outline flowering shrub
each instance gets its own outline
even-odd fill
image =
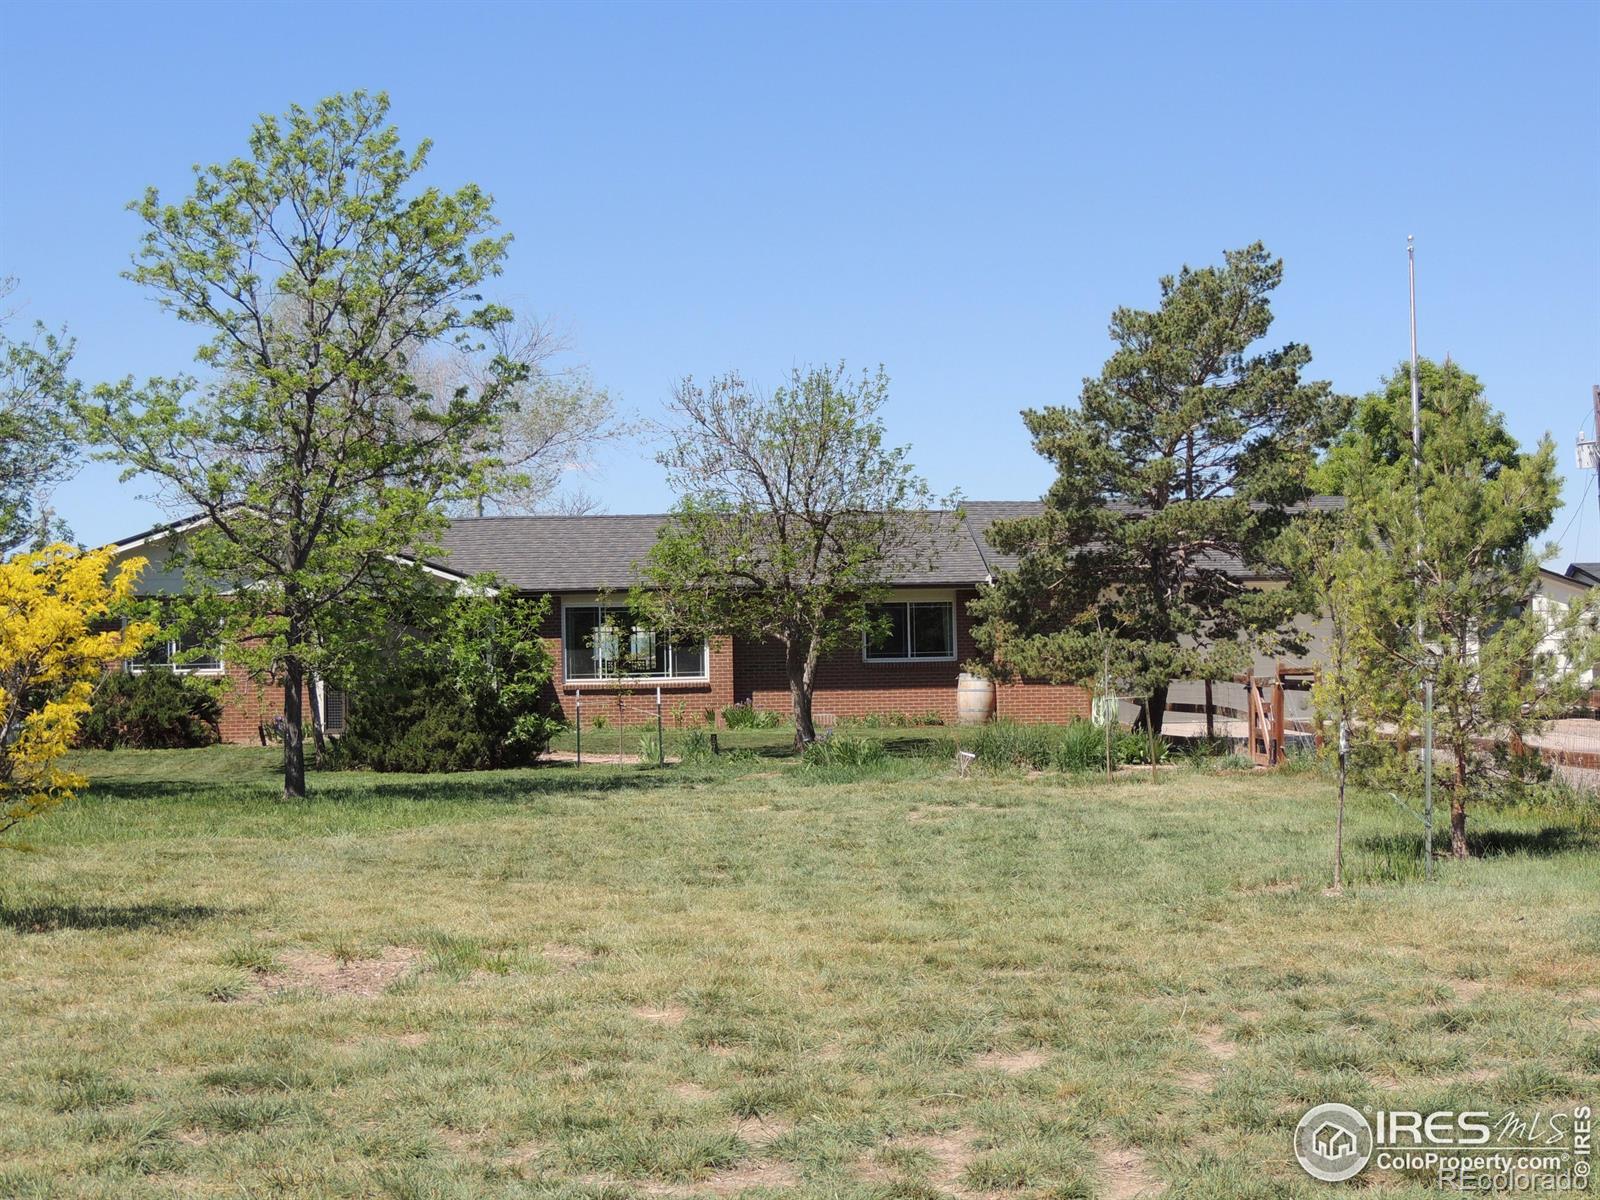
[[[77,736],[97,681],[108,668],[155,633],[153,624],[135,621],[113,631],[106,627],[115,607],[129,598],[145,560],[129,559],[111,576],[112,548],[83,552],[59,544],[0,563],[0,834],[72,797],[86,782],[82,776],[60,769],[58,762]]]

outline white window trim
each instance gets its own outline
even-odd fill
[[[227,662],[218,654],[214,666],[195,666],[171,662],[178,650],[177,639],[168,639],[166,642],[168,662],[156,664],[128,662],[128,674],[138,675],[154,671],[164,671],[179,675],[191,675],[199,677],[218,677],[226,674]]]
[[[221,677],[227,673],[227,661],[222,655],[219,641],[214,666],[192,666],[172,662],[179,651],[179,639],[167,638],[166,643],[166,662],[158,664],[140,664],[131,659],[126,660],[126,669],[131,676],[156,671],[166,671],[173,674],[190,675],[198,677]],[[123,617],[122,628],[126,631],[127,619]]]
[[[947,591],[917,591],[907,590],[892,593],[880,603],[891,604],[940,603],[949,605],[952,652],[947,655],[931,656],[897,657],[870,656],[867,633],[863,630],[861,655],[864,664],[870,666],[884,665],[893,666],[913,664],[942,663],[958,661],[958,626],[955,594]],[[908,645],[909,641],[909,617],[908,613]]]
[[[710,651],[709,640],[702,642],[702,673],[697,675],[646,674],[576,676],[570,674],[568,667],[567,623],[566,616],[568,608],[598,608],[625,609],[627,604],[613,600],[602,600],[599,596],[587,597],[574,595],[561,597],[560,635],[562,679],[563,686],[591,688],[624,688],[643,683],[659,685],[710,683]]]

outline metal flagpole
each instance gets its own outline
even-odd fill
[[[1417,344],[1414,239],[1408,234],[1407,243],[1410,302],[1410,328],[1411,342],[1410,375],[1412,427],[1412,468],[1414,491],[1414,509],[1417,526],[1416,568],[1418,591],[1418,602],[1415,628],[1419,655],[1424,653],[1425,627],[1421,595],[1423,540],[1421,420]],[[1423,680],[1424,731],[1423,756],[1425,874],[1430,881],[1433,876],[1433,730],[1432,726],[1433,680],[1428,677]]]

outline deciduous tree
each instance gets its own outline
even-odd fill
[[[680,422],[659,458],[679,499],[645,566],[645,585],[633,602],[662,628],[677,634],[731,635],[776,642],[783,652],[798,745],[816,739],[812,707],[817,664],[824,653],[857,639],[875,626],[874,610],[894,572],[931,556],[944,520],[928,487],[910,465],[907,448],[887,446],[882,415],[889,384],[883,371],[852,378],[842,366],[791,371],[783,386],[763,395],[734,373],[715,378],[705,388],[686,378],[675,390],[674,406]]]
[[[1377,622],[1391,600],[1384,590],[1393,584],[1389,549],[1377,544],[1360,511],[1347,508],[1308,514],[1289,529],[1280,542],[1277,555],[1287,571],[1290,583],[1305,598],[1307,610],[1321,619],[1326,635],[1318,655],[1312,700],[1318,725],[1332,734],[1324,743],[1336,755],[1337,785],[1332,884],[1335,891],[1342,890],[1344,881],[1344,821],[1351,755],[1357,745],[1386,748],[1390,743],[1383,724],[1383,699],[1391,693],[1388,662],[1381,652]]]
[[[12,335],[16,317],[9,311],[0,311],[0,556],[32,540],[38,547],[55,537],[67,535],[64,526],[53,518],[48,506],[49,490],[76,472],[79,456],[69,407],[78,387],[69,374],[74,345],[70,339],[36,322],[29,340],[18,340]],[[15,280],[0,280],[0,307],[15,292]]]
[[[499,420],[519,371],[501,358],[492,361],[483,379],[440,396],[418,383],[413,366],[425,357],[481,344],[510,314],[478,296],[476,288],[500,271],[509,238],[496,232],[490,197],[470,183],[451,193],[420,185],[430,145],[407,149],[387,119],[387,99],[359,92],[258,122],[245,157],[198,169],[191,196],[166,204],[153,188],[133,207],[147,228],[130,278],[151,290],[166,309],[210,334],[197,353],[202,374],[100,388],[85,413],[92,437],[131,474],[154,479],[174,507],[203,515],[207,522],[187,536],[186,569],[189,585],[225,599],[226,635],[233,659],[282,677],[286,795],[304,795],[303,696],[308,675],[327,648],[318,634],[327,613],[361,595],[383,597],[396,554],[429,552],[442,525],[441,506],[478,490],[485,470],[480,445]]]

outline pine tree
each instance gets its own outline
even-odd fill
[[[1076,408],[1052,407],[1023,413],[1035,447],[1058,471],[1041,515],[993,525],[989,537],[1003,551],[1021,556],[1018,570],[1000,578],[975,606],[978,639],[997,671],[1071,683],[1088,683],[1099,668],[1106,634],[1148,689],[1147,720],[1158,732],[1169,684],[1176,679],[1224,679],[1245,669],[1252,646],[1270,654],[1303,650],[1292,625],[1297,592],[1250,587],[1236,567],[1265,572],[1269,549],[1307,495],[1306,477],[1318,453],[1344,424],[1350,405],[1326,383],[1301,380],[1311,350],[1300,344],[1253,350],[1272,324],[1271,299],[1284,269],[1259,243],[1226,254],[1222,267],[1187,268],[1160,281],[1161,303],[1155,311],[1120,308],[1113,315],[1109,332],[1118,347],[1097,378],[1086,379]]]
[[[1368,602],[1365,634],[1383,660],[1372,691],[1378,718],[1404,736],[1418,726],[1418,700],[1424,680],[1434,685],[1435,725],[1449,801],[1451,852],[1456,858],[1468,857],[1467,818],[1469,803],[1543,775],[1536,756],[1507,751],[1578,700],[1582,673],[1597,662],[1594,596],[1557,614],[1536,604],[1540,561],[1556,549],[1535,544],[1560,504],[1554,445],[1547,435],[1531,453],[1521,449],[1485,397],[1479,380],[1448,361],[1442,365],[1419,363],[1422,405],[1420,500],[1412,471],[1409,368],[1398,368],[1381,391],[1364,398],[1351,425],[1317,473],[1320,484],[1347,496],[1352,518],[1362,522],[1379,554],[1367,555],[1359,565]]]

